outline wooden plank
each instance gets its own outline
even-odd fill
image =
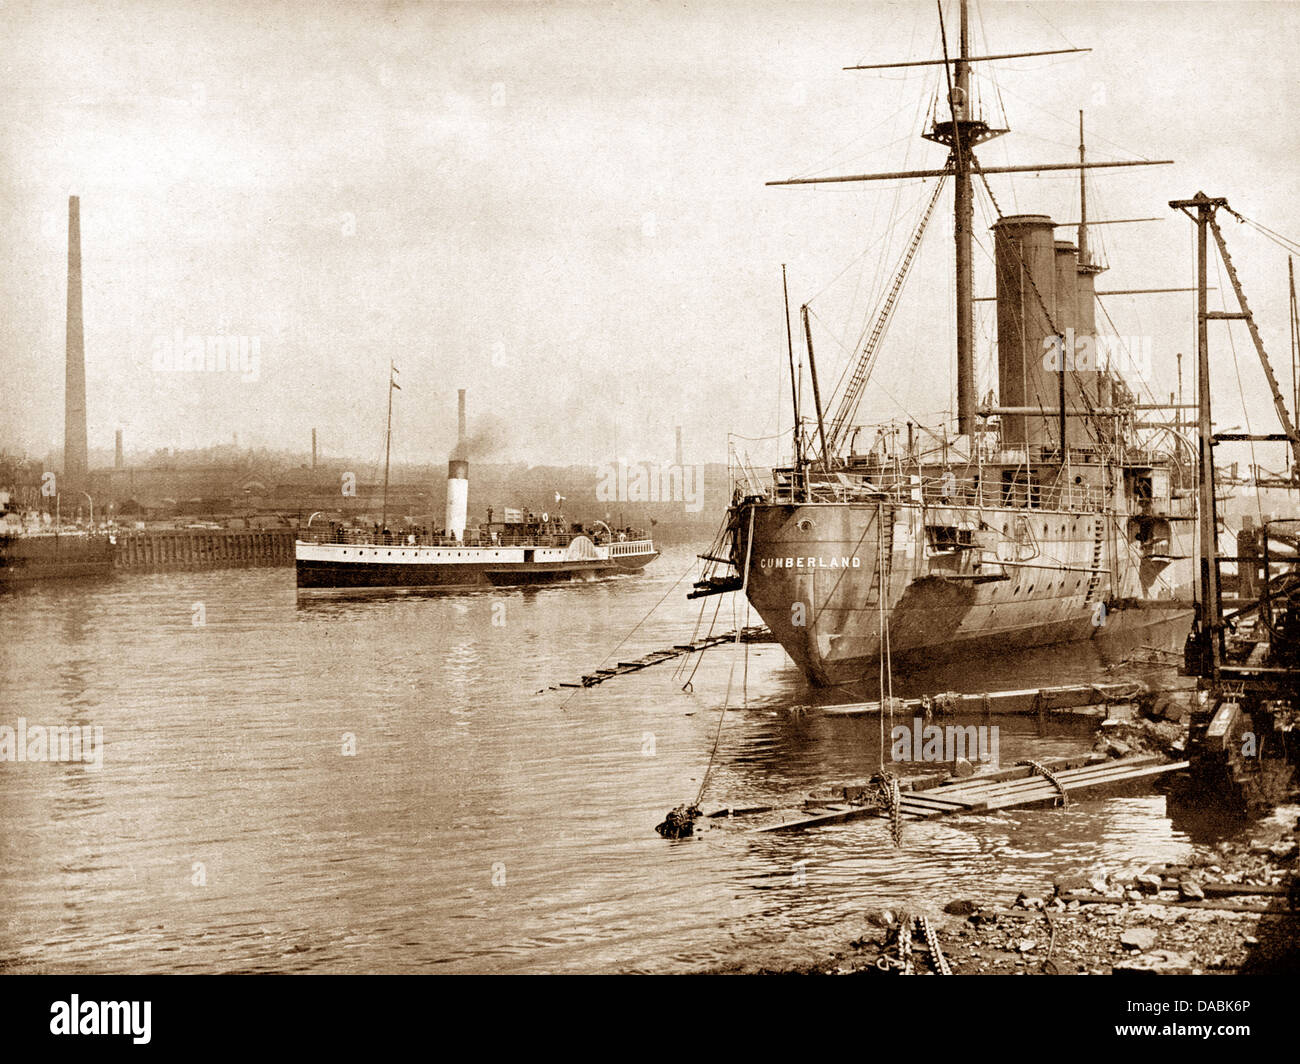
[[[1129,769],[1121,773],[1102,777],[1092,777],[1072,784],[1065,780],[1061,781],[1067,793],[1120,783],[1125,783],[1153,777],[1188,767],[1189,762],[1177,762]],[[989,796],[983,807],[992,810],[1022,804],[1027,804],[1036,800],[1048,800],[1060,794],[1055,788],[1043,780],[1042,797],[1035,799],[1032,792],[1019,791],[1005,796]]]
[[[905,803],[930,805],[939,808],[953,809],[967,806],[971,803],[968,799],[960,798],[939,797],[928,792],[918,792],[901,794],[900,801]]]
[[[1106,774],[1114,770],[1116,766],[1128,767],[1144,767],[1151,764],[1165,763],[1159,755],[1143,755],[1139,757],[1091,764],[1072,769],[1055,769],[1050,765],[1046,766],[1063,784],[1072,780],[1083,780],[1093,776]],[[973,777],[945,787],[944,792],[973,793],[1013,788],[1047,782],[1046,778],[1029,767],[1024,766],[1025,775],[1006,781],[972,782]]]
[[[1272,903],[1255,904],[1220,900],[1181,901],[1151,897],[1144,897],[1143,901],[1132,904],[1146,904],[1168,906],[1183,909],[1206,909],[1237,912],[1256,913],[1263,915],[1300,917],[1300,910],[1288,908],[1268,908]],[[1077,901],[1081,904],[1102,904],[1121,905],[1125,903],[1123,899],[1117,897],[1078,892],[1068,892],[1057,895],[1065,902]]]
[[[804,817],[771,825],[762,826],[752,829],[758,833],[768,833],[792,830],[799,830],[824,824],[839,823],[858,818],[876,815],[877,811],[874,806],[862,806],[860,807],[851,807],[809,817]]]
[[[1132,684],[1080,684],[1049,687],[957,694],[958,712],[983,712],[987,701],[989,711],[1015,715],[1035,713],[1040,711],[1096,705],[1111,701],[1127,701],[1136,696]],[[875,715],[881,712],[882,702],[845,703],[819,707],[822,713],[833,716]],[[903,709],[914,711],[922,709],[922,699],[903,699]],[[954,715],[944,712],[943,717]]]

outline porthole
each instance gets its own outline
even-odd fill
[[[807,532],[811,531],[813,527],[813,522],[807,518],[802,518],[797,523],[797,527],[800,531]]]

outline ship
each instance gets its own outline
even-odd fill
[[[391,400],[398,386],[390,373],[388,433],[386,447],[383,511],[380,522],[368,529],[338,525],[322,531],[302,530],[294,545],[297,587],[306,591],[391,588],[424,589],[551,584],[581,581],[634,573],[651,563],[659,554],[651,537],[637,527],[615,528],[600,520],[588,524],[568,521],[562,513],[538,512],[521,508],[488,509],[486,520],[471,528],[468,524],[469,475],[464,389],[458,393],[458,442],[448,462],[445,515],[442,529],[422,527],[390,528],[387,516],[388,465],[391,448]]]
[[[115,539],[114,534],[76,529],[32,527],[21,512],[11,506],[11,495],[0,490],[0,588],[54,579],[67,579],[109,576],[113,570]]]
[[[797,376],[787,284],[786,325],[794,416],[793,459],[762,478],[743,461],[733,462],[732,504],[690,596],[741,591],[809,681],[818,687],[860,683],[895,665],[913,666],[1163,628],[1180,641],[1191,622],[1195,579],[1196,455],[1179,402],[1140,401],[1114,358],[1097,357],[1109,337],[1097,336],[1100,264],[1090,255],[1085,172],[1096,168],[1167,164],[1171,160],[1095,161],[1087,159],[1080,111],[1078,161],[984,167],[976,154],[981,145],[1010,131],[985,122],[971,92],[971,67],[1008,58],[1058,54],[1082,49],[971,55],[966,1],[962,0],[953,57],[940,6],[941,57],[845,69],[943,67],[931,120],[921,136],[948,151],[940,169],[768,181],[769,185],[913,179],[934,181],[929,198],[835,391],[822,403],[808,305],[800,309],[814,409],[805,413],[802,364]],[[956,314],[956,415],[954,423],[857,426],[856,414],[923,234],[948,185],[953,189]],[[976,396],[972,239],[976,187],[988,193],[995,274],[997,399]],[[989,175],[1069,170],[1079,172],[1079,219],[1064,224],[1043,213],[1002,214]],[[859,454],[855,442],[864,431],[872,446]]]

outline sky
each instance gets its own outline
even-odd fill
[[[397,364],[393,448],[396,461],[439,461],[455,443],[455,389],[467,387],[478,460],[605,464],[619,458],[670,461],[679,424],[689,462],[726,460],[729,434],[756,465],[788,453],[791,416],[780,268],[786,264],[793,307],[809,301],[822,388],[828,393],[849,360],[932,187],[916,181],[772,189],[763,183],[785,177],[942,166],[944,150],[919,138],[943,68],[846,73],[844,65],[941,56],[934,3],[451,4],[257,0],[241,4],[9,2],[0,54],[0,370],[0,446],[41,456],[62,444],[67,196],[80,195],[90,447],[108,449],[119,426],[131,451],[230,443],[307,451],[314,426],[324,455],[382,456],[389,363]],[[1176,165],[1095,172],[1089,179],[1089,217],[1161,217],[1161,222],[1094,229],[1110,265],[1097,288],[1172,287],[1193,283],[1192,226],[1166,204],[1202,189],[1291,238],[1300,237],[1300,78],[1300,6],[1290,3],[998,3],[972,2],[972,50],[980,54],[1089,46],[1093,52],[980,64],[976,86],[987,119],[1013,131],[980,151],[985,164],[1073,161],[1083,108],[1091,159],[1176,159]],[[869,385],[861,418],[942,420],[955,404],[950,194],[945,190]],[[1139,389],[1165,397],[1177,388],[1175,356],[1195,351],[1189,295],[1108,300],[1116,332],[1151,339]],[[1225,216],[1225,232],[1284,387],[1289,389],[1286,252]],[[1256,431],[1270,431],[1268,393],[1244,327],[1216,325],[1212,338],[1224,427],[1243,423],[1234,383],[1239,372]],[[1002,210],[1078,217],[1078,178],[1071,174],[990,178]],[[243,373],[166,370],[167,346],[213,336],[241,338],[258,360]],[[992,294],[988,209],[979,193],[976,294]],[[980,394],[993,386],[991,310],[978,312]],[[943,4],[952,42],[957,4]]]

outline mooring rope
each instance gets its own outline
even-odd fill
[[[729,674],[726,692],[719,719],[709,760],[697,795],[693,807],[698,810],[716,760],[716,755],[719,748],[722,728],[730,698],[735,668],[734,656]],[[747,590],[753,541],[754,511],[752,506],[750,510],[749,534],[746,548],[745,566],[741,591],[743,595]],[[736,617],[736,645],[742,644],[743,628]],[[747,645],[745,651],[745,681],[747,685]],[[744,696],[747,700],[747,689]]]

